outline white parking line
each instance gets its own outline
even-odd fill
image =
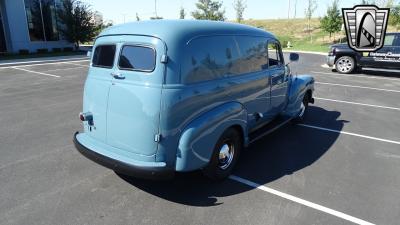
[[[361,103],[355,102],[346,101],[340,100],[330,99],[324,98],[314,97],[314,99],[326,101],[338,102],[339,103],[351,104],[364,106],[371,107],[381,108],[385,109],[398,110],[400,111],[400,108],[384,106],[368,104]]]
[[[383,89],[379,88],[368,87],[362,86],[350,85],[342,84],[332,83],[318,82],[314,82],[318,84],[319,84],[335,86],[349,87],[356,88],[365,89],[376,90],[380,91],[393,92],[400,93],[400,90]]]
[[[55,75],[41,72],[33,71],[20,68],[14,67],[12,68],[14,69],[23,71],[37,74],[47,76],[53,77],[60,78],[60,76]]]
[[[311,71],[311,73],[318,75],[324,74],[326,75],[342,77],[355,77],[369,79],[378,79],[385,80],[400,81],[400,78],[395,78],[381,77],[369,75],[353,75],[349,74],[345,75],[334,73],[319,72],[315,71]]]
[[[336,133],[350,135],[350,136],[354,136],[362,138],[374,140],[388,143],[400,145],[400,142],[386,139],[380,138],[364,135],[354,133],[343,131],[335,130],[321,127],[304,124],[297,124],[300,126],[309,128],[316,129],[324,131]]]
[[[265,186],[237,176],[233,175],[232,174],[229,178],[233,180],[238,182],[263,191],[283,198],[297,203],[317,210],[326,213],[340,218],[351,222],[356,224],[365,225],[373,225],[375,224],[369,222],[349,215],[332,209],[326,207],[306,200],[296,197],[292,195],[281,192]]]

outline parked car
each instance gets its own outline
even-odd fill
[[[142,178],[170,178],[177,172],[201,170],[212,179],[224,179],[230,174],[242,150],[251,143],[272,130],[267,127],[275,123],[288,121],[292,119],[299,121],[304,117],[308,104],[313,102],[314,79],[310,76],[291,76],[289,65],[285,64],[280,44],[275,36],[260,29],[226,22],[157,20],[132,23],[111,27],[102,32],[95,42],[90,67],[84,88],[83,111],[79,116],[83,122],[84,132],[74,134],[75,147],[86,157],[119,173]],[[294,53],[290,55],[291,61],[298,61],[299,55]]]
[[[347,74],[360,69],[363,67],[377,68],[388,69],[400,69],[400,33],[387,33],[384,42],[384,46],[379,50],[375,52],[357,52],[353,50],[349,47],[347,43],[343,44],[336,44],[331,46],[327,58],[327,62],[328,66],[335,68],[337,72]]]

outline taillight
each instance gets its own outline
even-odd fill
[[[87,121],[90,126],[93,126],[94,125],[93,121],[93,117],[92,113],[88,112],[84,113],[80,113],[79,116],[80,120],[84,122],[85,121]]]

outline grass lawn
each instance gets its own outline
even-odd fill
[[[321,52],[328,52],[329,46],[342,40],[346,40],[344,31],[339,32],[335,34],[330,37],[328,33],[324,32],[320,27],[320,19],[316,18],[311,19],[310,23],[311,31],[310,33],[307,28],[308,20],[303,18],[304,19],[278,19],[256,20],[251,20],[253,19],[243,21],[243,23],[249,25],[263,29],[264,29],[276,35],[279,39],[281,43],[283,48],[286,48],[288,42],[290,41],[292,48],[289,49],[296,50],[310,51]],[[388,26],[388,32],[395,31],[395,27]]]
[[[74,51],[72,52],[58,52],[40,53],[35,53],[23,55],[18,54],[14,54],[0,55],[0,60],[6,60],[21,59],[32,58],[51,57],[67,56],[78,55],[86,55],[86,52],[78,51],[79,52]]]
[[[295,43],[295,47],[289,48],[284,48],[284,50],[288,50],[288,51],[292,50],[305,51],[317,52],[328,53],[329,49],[329,45],[318,45],[306,43],[302,43],[298,42],[300,43]]]

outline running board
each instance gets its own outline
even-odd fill
[[[258,129],[251,133],[250,132],[249,139],[250,139],[249,144],[251,144],[259,140],[269,134],[273,132],[282,127],[288,123],[293,119],[290,117],[288,117],[280,116],[275,119],[264,126]]]

